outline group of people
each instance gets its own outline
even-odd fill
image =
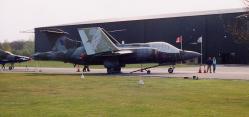
[[[207,73],[210,72],[208,73],[213,73],[211,72],[213,71],[214,74],[216,70],[216,59],[214,56],[213,58],[209,57],[206,63],[207,65]],[[211,67],[213,67],[213,69],[212,71],[211,68],[212,69]]]

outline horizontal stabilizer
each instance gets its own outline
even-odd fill
[[[69,33],[64,31],[60,29],[55,28],[52,28],[48,29],[41,30],[39,31],[49,33],[60,34],[69,34]]]

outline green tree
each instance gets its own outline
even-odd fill
[[[11,51],[15,54],[17,54],[27,56],[31,56],[34,52],[34,42],[32,41],[21,41],[17,42],[12,42],[12,47],[13,51]]]
[[[249,44],[249,12],[248,14],[247,12],[243,14],[236,17],[230,22],[228,23],[226,27],[228,31],[231,35],[235,37],[236,40],[234,40],[238,43],[247,44]],[[249,10],[249,0],[244,0],[244,2],[248,8]]]
[[[12,50],[9,42],[8,41],[4,41],[1,45],[1,49],[7,51],[11,51]]]
[[[19,41],[9,42],[5,41],[2,43],[0,43],[0,49],[7,51],[9,51],[15,54],[27,56],[31,56],[34,52],[34,41]]]

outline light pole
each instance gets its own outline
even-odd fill
[[[201,66],[202,64],[202,52],[203,54],[202,50],[203,52],[203,47],[202,43],[203,41],[202,36],[200,36],[197,41],[197,43],[200,43],[201,49]]]
[[[202,47],[202,41],[201,44],[201,66],[202,64],[202,50],[203,52]]]

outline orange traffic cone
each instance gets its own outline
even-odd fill
[[[77,71],[75,72],[80,72],[80,68],[78,64],[77,66]]]
[[[197,73],[202,73],[201,66],[199,68],[199,72]]]

